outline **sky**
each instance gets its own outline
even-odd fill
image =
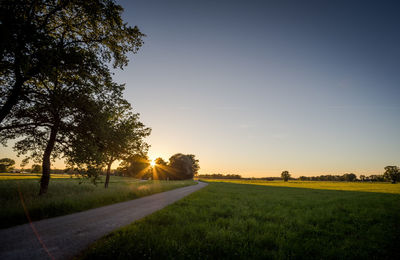
[[[283,170],[288,170],[293,176],[354,173],[359,174],[382,174],[386,165],[400,165],[400,98],[400,4],[395,1],[259,1],[251,0],[233,1],[208,0],[196,1],[143,0],[139,1],[118,1],[125,9],[123,18],[130,25],[137,25],[146,36],[144,45],[136,55],[130,55],[130,64],[121,71],[115,71],[114,80],[126,84],[125,96],[141,116],[141,121],[153,129],[147,141],[151,146],[149,153],[151,158],[162,157],[166,160],[176,152],[194,154],[200,161],[201,173],[241,174],[246,177],[279,176]],[[10,149],[1,148],[0,156],[9,155]]]

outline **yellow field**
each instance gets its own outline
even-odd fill
[[[42,174],[30,173],[0,173],[0,180],[10,180],[33,179],[40,179],[41,175]],[[51,174],[51,178],[54,179],[58,179],[71,178],[71,175],[65,174]],[[72,175],[74,179],[76,177]]]
[[[340,190],[353,191],[372,192],[387,193],[400,194],[400,183],[394,184],[387,182],[380,182],[376,183],[366,182],[339,182],[317,181],[291,181],[287,182],[279,181],[248,180],[238,180],[216,179],[204,179],[204,181],[211,182],[225,182],[241,184],[261,185],[270,186],[279,186],[283,187],[304,188],[314,189],[333,190]]]

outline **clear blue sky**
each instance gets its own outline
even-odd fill
[[[193,153],[200,158],[202,173],[237,173],[249,176],[279,175],[282,170],[289,170],[295,175],[354,172],[361,174],[381,173],[386,165],[400,165],[400,30],[400,5],[393,1],[156,1],[120,1],[125,8],[125,19],[132,25],[137,25],[147,35],[144,46],[123,72],[116,74],[116,80],[127,83],[126,96],[142,116],[142,120],[154,130],[149,142],[152,146],[150,154],[167,158],[175,152]]]
[[[294,176],[344,173],[369,174],[382,173],[385,165],[400,165],[400,32],[400,4],[396,1],[232,1],[192,1],[145,0],[141,1],[118,1],[125,9],[124,18],[131,25],[137,25],[147,36],[143,47],[124,70],[116,72],[115,80],[126,83],[126,97],[140,114],[142,121],[154,130],[148,141],[152,146],[150,156],[167,158],[176,152],[193,153],[200,159],[201,173],[232,173],[247,176],[278,176],[282,170],[289,170]]]

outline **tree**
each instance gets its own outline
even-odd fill
[[[163,166],[167,166],[167,162],[163,159],[160,157],[159,157],[154,160],[154,161],[156,165]]]
[[[187,179],[192,179],[197,172],[200,168],[199,164],[199,160],[195,159],[195,155],[189,154],[190,155],[186,155],[179,153],[170,157],[168,167],[169,165],[169,171],[170,179],[182,180]]]
[[[38,58],[30,52],[37,47],[33,42],[31,48],[23,54],[25,67],[32,68],[49,66],[50,69],[29,74],[23,84],[23,96],[25,102],[16,102],[13,95],[17,80],[11,70],[3,72],[1,80],[2,92],[1,98],[2,110],[11,102],[13,108],[7,111],[7,116],[0,126],[1,135],[0,142],[4,144],[9,139],[23,138],[14,145],[19,154],[29,154],[27,157],[41,162],[43,168],[39,195],[47,192],[50,176],[51,159],[59,157],[67,152],[75,135],[80,134],[82,121],[95,108],[96,104],[122,98],[122,93],[124,86],[113,83],[108,66],[112,62],[114,66],[121,68],[127,64],[127,52],[136,52],[141,45],[143,36],[137,28],[132,28],[123,23],[121,17],[122,8],[110,0],[87,1],[73,0],[65,1],[29,1],[33,17],[48,17],[43,22],[46,26],[40,30],[46,31],[47,25],[51,27],[45,36],[50,38],[50,50],[42,46],[47,52],[43,55],[56,62],[49,63],[37,63]],[[18,59],[11,55],[3,55],[10,49],[12,53],[19,51],[7,45],[4,49],[2,54],[2,68],[8,66],[13,68],[19,64]],[[24,1],[18,1],[17,10],[20,6],[24,11],[27,6]],[[8,29],[11,22],[2,23],[2,30]],[[2,84],[9,81],[11,85]],[[11,56],[4,61],[3,58]]]
[[[50,173],[51,159],[59,157],[66,153],[71,146],[71,141],[74,140],[74,136],[80,133],[83,129],[79,127],[86,118],[86,115],[91,114],[98,107],[97,103],[104,103],[108,100],[121,99],[123,87],[112,82],[109,72],[106,68],[100,68],[96,71],[87,71],[88,68],[83,67],[69,70],[59,68],[55,68],[56,73],[50,78],[45,78],[35,83],[40,86],[40,91],[33,92],[29,94],[29,98],[30,102],[20,103],[16,106],[11,115],[6,121],[7,125],[3,129],[0,141],[4,143],[7,140],[19,138],[21,139],[15,143],[14,148],[20,154],[27,155],[27,159],[32,159],[37,162],[42,160],[42,175],[39,195],[46,193],[50,178]]]
[[[351,182],[356,180],[357,178],[357,176],[353,173],[347,173],[343,175],[344,181],[346,181]]]
[[[29,83],[30,81],[40,79],[49,75],[53,74],[53,69],[61,66],[70,67],[80,67],[88,65],[82,57],[88,53],[95,55],[98,61],[103,65],[112,62],[115,67],[121,67],[126,65],[128,60],[126,54],[130,52],[137,52],[142,43],[143,35],[137,27],[131,27],[124,23],[121,17],[123,9],[112,0],[2,0],[0,6],[0,30],[2,38],[0,46],[0,124],[8,116],[20,100],[29,101],[27,94],[38,90],[38,85]]]
[[[286,182],[290,179],[291,176],[288,171],[283,171],[281,174],[282,179]]]
[[[366,176],[364,175],[360,175],[360,179],[361,181],[365,181],[366,180]]]
[[[397,166],[387,166],[383,168],[385,169],[384,177],[385,179],[390,181],[394,184],[398,181],[400,181],[400,168]]]
[[[42,171],[42,166],[38,164],[33,164],[31,168],[31,172],[34,173],[41,173]]]
[[[79,132],[73,139],[70,151],[67,155],[71,164],[76,164],[80,165],[89,163],[94,164],[99,166],[106,165],[106,173],[105,188],[108,188],[112,163],[117,160],[122,160],[132,154],[142,154],[147,152],[148,146],[142,139],[150,134],[151,129],[144,126],[139,120],[139,114],[133,113],[130,105],[125,99],[114,99],[112,103],[106,104],[100,104],[97,109],[90,114],[86,115],[85,119],[81,121],[79,128],[84,130]],[[91,140],[87,140],[87,135],[91,136]]]
[[[369,178],[370,181],[375,182],[381,182],[385,181],[384,175],[370,175]]]
[[[169,172],[170,170],[166,161],[160,157],[159,157],[154,160],[154,165],[152,168],[152,174],[153,179],[158,180],[168,180],[170,176],[169,177]]]
[[[12,169],[13,165],[15,165],[15,161],[9,158],[3,158],[1,159],[0,160],[0,172],[7,172]]]
[[[121,162],[119,170],[123,173],[124,176],[129,176],[137,178],[146,178],[150,176],[150,163],[148,158],[147,155],[143,154],[134,154],[132,155],[131,155],[126,158]]]

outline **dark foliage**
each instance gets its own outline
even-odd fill
[[[241,175],[235,174],[225,174],[227,175],[221,174],[201,174],[197,176],[199,177],[198,178],[216,179],[241,179],[242,177]]]
[[[7,172],[12,169],[12,168],[15,163],[15,161],[9,158],[4,158],[0,159],[0,173],[3,172]]]

